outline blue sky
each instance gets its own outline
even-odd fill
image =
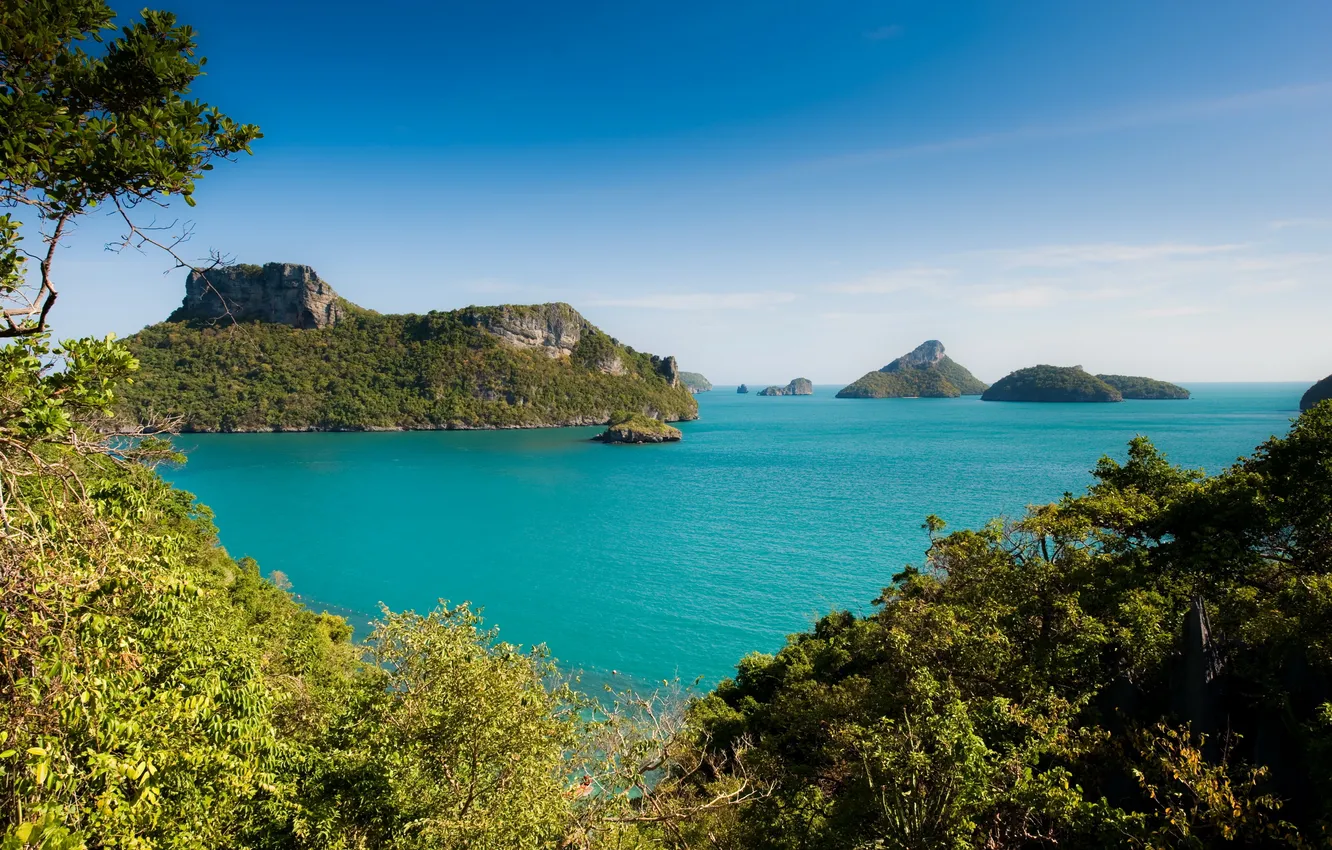
[[[221,249],[242,262],[309,262],[347,298],[382,312],[448,309],[475,303],[568,301],[612,335],[723,382],[849,381],[933,337],[986,381],[1038,361],[1182,380],[1316,380],[1332,370],[1332,5],[1325,2],[711,2],[276,3],[190,1],[167,6],[196,28],[209,66],[196,94],[266,132],[251,158],[217,168],[199,187],[191,252]],[[106,253],[114,221],[85,221],[62,261],[58,333],[130,333],[165,316],[183,295],[183,278],[161,256]]]

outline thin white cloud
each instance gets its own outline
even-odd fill
[[[1183,305],[1179,306],[1154,308],[1139,311],[1135,314],[1140,318],[1152,319],[1190,317],[1215,312],[1215,308],[1192,305]]]
[[[1322,218],[1292,218],[1269,222],[1269,227],[1274,230],[1301,229],[1319,229],[1332,228],[1332,219]]]
[[[1058,268],[1088,265],[1100,265],[1134,263],[1199,257],[1238,251],[1246,246],[1239,244],[1184,244],[1176,243],[1142,244],[1098,243],[1088,244],[1048,245],[1031,248],[993,252],[994,256],[1010,268]]]
[[[938,285],[949,281],[956,273],[955,269],[939,267],[910,267],[873,273],[853,282],[827,285],[822,287],[825,291],[846,294],[883,294]]]
[[[849,167],[918,156],[989,148],[1000,145],[1050,139],[1086,136],[1150,126],[1174,124],[1186,121],[1270,108],[1288,107],[1332,96],[1332,80],[1291,85],[1214,98],[1156,106],[1086,117],[1056,124],[1033,125],[907,145],[880,147],[834,155],[810,161],[806,165],[814,168]]]
[[[972,303],[976,306],[989,309],[1036,309],[1050,306],[1060,299],[1061,293],[1053,287],[1045,286],[1028,286],[1022,287],[984,292],[973,299]]]
[[[762,291],[758,292],[717,293],[662,293],[622,299],[610,298],[591,301],[592,306],[691,311],[750,310],[790,303],[796,299],[795,293]]]

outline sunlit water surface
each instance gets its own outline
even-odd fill
[[[1122,457],[1128,439],[1147,434],[1176,462],[1216,472],[1273,434],[1284,433],[1296,411],[1303,384],[1192,384],[1192,400],[1058,405],[983,403],[978,400],[835,400],[836,387],[818,386],[814,396],[765,398],[721,388],[699,396],[701,420],[682,424],[683,442],[664,446],[609,446],[588,442],[595,428],[487,432],[189,435],[178,438],[190,462],[167,476],[215,510],[222,541],[233,556],[252,555],[266,572],[284,571],[302,597],[368,617],[383,603],[394,609],[428,609],[439,599],[473,602],[513,643],[546,643],[559,660],[598,679],[612,669],[632,680],[723,677],[748,651],[776,651],[786,636],[832,608],[863,610],[902,565],[922,562],[922,517],[935,512],[955,527],[973,526],[1085,487],[1099,455]]]

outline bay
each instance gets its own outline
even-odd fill
[[[425,611],[441,599],[473,602],[512,643],[545,643],[562,663],[599,679],[613,670],[630,681],[702,677],[706,684],[728,674],[744,653],[779,649],[785,636],[832,609],[870,610],[870,602],[904,564],[924,561],[923,517],[937,513],[953,527],[974,527],[1085,487],[1101,454],[1122,458],[1129,438],[1146,434],[1176,462],[1216,472],[1290,424],[1306,384],[1191,384],[1193,400],[1049,405],[981,402],[977,399],[836,400],[836,386],[819,386],[812,397],[766,397],[722,387],[699,396],[700,420],[681,424],[683,442],[664,446],[608,446],[590,442],[596,427],[520,431],[187,435],[176,438],[190,461],[165,475],[215,510],[221,540],[232,555],[257,558],[265,574],[280,569],[315,609],[330,605],[363,624],[379,606]]]

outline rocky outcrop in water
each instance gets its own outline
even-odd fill
[[[679,441],[682,437],[681,431],[657,419],[641,414],[615,417],[604,432],[592,438],[595,441],[616,444],[647,444],[673,442]]]
[[[737,387],[737,394],[746,394],[750,392],[746,384],[742,384]]]
[[[240,265],[221,267],[203,272],[191,271],[187,277],[185,299],[168,321],[199,321],[224,324],[235,322],[255,321],[287,325],[305,330],[331,327],[345,316],[345,304],[331,286],[324,282],[310,266],[299,264],[269,263],[262,266]]]
[[[805,378],[795,378],[784,387],[778,386],[770,386],[759,392],[759,396],[780,396],[813,395],[813,383]]]

